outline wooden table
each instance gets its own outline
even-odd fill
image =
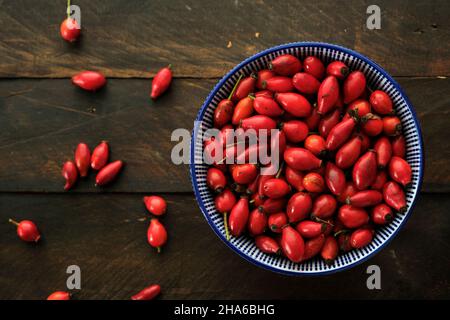
[[[372,31],[365,28],[367,1],[255,1],[181,1],[81,0],[71,2],[81,7],[83,34],[81,42],[74,45],[67,44],[59,37],[59,25],[65,14],[65,1],[0,1],[0,219],[0,299],[43,299],[51,292],[65,289],[67,265],[79,265],[82,273],[82,289],[75,292],[77,299],[128,299],[130,295],[148,284],[161,283],[164,299],[243,299],[247,298],[300,299],[333,298],[379,299],[386,298],[449,298],[450,188],[450,78],[450,1],[376,1],[382,10],[382,29]],[[369,261],[350,270],[318,278],[291,277],[275,274],[250,264],[231,251],[217,238],[204,219],[193,196],[187,166],[176,166],[170,162],[171,132],[176,128],[192,128],[194,118],[205,97],[220,77],[244,58],[272,45],[305,40],[321,41],[339,44],[359,51],[383,66],[400,83],[415,107],[423,129],[426,154],[426,167],[423,188],[417,205],[407,225],[389,245]],[[92,147],[105,138],[112,146],[112,158],[126,160],[127,166],[119,180],[110,187],[100,190],[93,186],[93,174],[70,192],[62,192],[61,164],[71,157],[78,142],[85,141]],[[170,241],[159,256],[148,245],[145,237],[149,219],[141,200],[143,195],[157,193],[168,199],[169,211],[163,222],[168,226]],[[99,69],[109,77],[106,89],[94,94],[81,91],[71,84],[70,76],[83,69]],[[36,220],[45,237],[38,246],[28,245],[18,240],[13,227],[6,222],[8,218]],[[172,62],[175,78],[170,91],[155,103],[149,99],[150,79],[158,69]],[[382,273],[382,290],[368,290],[366,268],[372,264],[380,265]]]

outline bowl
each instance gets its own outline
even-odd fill
[[[240,63],[221,79],[207,97],[198,114],[194,127],[191,143],[191,162],[190,167],[191,179],[196,199],[201,210],[208,223],[220,239],[225,242],[228,247],[248,261],[256,265],[275,272],[291,275],[320,275],[327,274],[348,269],[367,260],[378,252],[391,241],[405,224],[412,211],[421,187],[424,163],[423,154],[423,144],[420,126],[413,108],[407,97],[397,83],[387,72],[374,62],[361,54],[350,49],[331,44],[314,42],[296,42],[273,47],[253,55]],[[281,54],[291,54],[298,57],[302,60],[309,55],[318,57],[326,63],[336,60],[342,61],[348,65],[351,70],[361,70],[366,76],[368,86],[372,89],[379,89],[385,91],[392,99],[396,113],[401,120],[406,143],[407,155],[406,159],[412,168],[412,185],[406,190],[407,210],[404,214],[397,214],[390,224],[377,229],[373,241],[368,245],[360,249],[354,249],[344,254],[340,253],[332,265],[325,264],[319,257],[302,263],[294,263],[284,257],[265,254],[256,247],[252,238],[246,235],[237,238],[231,237],[230,241],[226,240],[222,214],[218,213],[215,208],[213,194],[208,188],[206,182],[206,176],[208,165],[201,163],[203,146],[201,138],[203,131],[213,126],[213,113],[218,103],[228,96],[237,80],[241,74],[248,75],[261,69],[267,68],[269,62]]]

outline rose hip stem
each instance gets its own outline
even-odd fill
[[[243,76],[243,74],[241,74],[238,79],[231,92],[229,96],[228,95],[228,100],[231,100],[232,97],[237,88],[237,87],[239,84]]]

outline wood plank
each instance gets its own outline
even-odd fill
[[[85,141],[93,147],[101,140],[110,140],[114,159],[121,158],[127,162],[126,170],[117,182],[106,189],[107,192],[187,192],[192,191],[187,166],[174,166],[170,158],[171,150],[175,143],[170,140],[172,131],[177,128],[191,129],[197,112],[216,80],[176,79],[170,92],[156,102],[151,102],[148,96],[149,81],[136,79],[121,80],[115,79],[110,80],[105,90],[94,94],[84,92],[73,87],[68,80],[22,80],[0,80],[0,125],[2,132],[0,139],[0,166],[6,170],[0,170],[0,191],[51,192],[62,192],[63,182],[60,173],[62,163],[69,158],[78,142]],[[424,134],[426,153],[426,171],[423,192],[450,192],[450,140],[444,138],[450,136],[448,123],[450,98],[447,93],[450,79],[399,78],[400,83],[416,108]],[[86,181],[81,182],[72,192],[96,192],[93,186],[94,174]]]
[[[404,1],[378,0],[377,4],[382,10],[382,30],[371,31],[366,28],[366,9],[372,2],[354,0],[337,3],[331,0],[317,2],[305,1],[208,1],[163,1],[113,0],[102,2],[79,0],[74,2],[81,7],[83,34],[82,41],[76,45],[68,45],[59,37],[59,25],[64,18],[66,10],[64,1],[49,1],[17,0],[13,1],[2,1],[2,9],[0,13],[0,28],[2,32],[0,39],[0,77],[69,77],[81,69],[94,68],[101,70],[109,77],[149,77],[162,66],[172,62],[177,77],[219,77],[245,58],[266,48],[283,43],[308,40],[335,43],[354,49],[373,59],[393,75],[416,76],[450,75],[450,22],[448,18],[450,4],[447,0],[415,2],[406,5]]]
[[[162,299],[323,299],[334,298],[373,299],[439,299],[450,298],[449,257],[444,253],[449,250],[450,234],[450,219],[446,208],[450,207],[450,198],[446,195],[422,195],[414,212],[405,227],[390,244],[372,259],[350,270],[323,277],[291,277],[279,275],[259,268],[247,262],[229,249],[218,239],[202,216],[192,195],[164,195],[168,201],[168,215],[162,218],[169,231],[169,241],[160,256],[146,244],[146,231],[149,219],[143,207],[140,195],[32,195],[0,194],[0,260],[2,264],[0,271],[0,299],[43,299],[52,291],[64,289],[67,277],[66,267],[73,264],[80,266],[82,277],[82,291],[75,291],[76,299],[128,299],[133,293],[151,283],[160,283],[163,289]],[[6,222],[11,216],[17,219],[31,218],[37,222],[44,236],[44,241],[36,246],[21,242],[15,234],[14,227]],[[382,290],[367,290],[366,285],[366,267],[375,264],[381,267]]]

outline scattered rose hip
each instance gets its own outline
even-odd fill
[[[167,206],[166,202],[162,197],[158,196],[145,196],[143,199],[145,205],[147,210],[152,214],[156,216],[160,216],[166,213]]]
[[[61,23],[60,27],[60,31],[61,37],[65,40],[69,42],[73,42],[77,40],[79,37],[81,32],[81,28],[76,20],[74,19],[70,16],[71,12],[70,6],[71,2],[72,1],[68,0],[67,7],[67,18]]]
[[[73,42],[77,40],[79,38],[81,31],[81,29],[76,20],[72,18],[68,17],[61,23],[60,27],[60,31],[61,37],[65,40],[69,42]]]
[[[405,189],[411,185],[412,177],[411,167],[405,159],[406,149],[400,120],[395,114],[390,96],[381,90],[370,91],[363,72],[351,69],[342,61],[334,61],[326,65],[316,57],[308,57],[302,61],[294,56],[286,54],[275,58],[266,68],[248,76],[240,76],[228,98],[219,102],[213,117],[214,127],[220,130],[219,138],[204,141],[205,153],[213,158],[215,148],[223,148],[226,160],[231,153],[239,163],[230,164],[226,161],[215,162],[208,170],[206,180],[208,186],[215,194],[215,208],[223,215],[226,238],[238,237],[246,233],[255,238],[256,247],[267,254],[281,254],[297,264],[319,255],[327,263],[332,264],[339,253],[366,246],[371,242],[378,226],[387,225],[397,214],[407,211]],[[280,129],[266,144],[247,145],[240,154],[226,130],[239,129],[243,130]],[[276,175],[262,175],[259,170],[266,165],[250,163],[250,154],[267,147],[269,151],[275,147],[274,136],[279,139],[279,161],[282,165]]]
[[[171,65],[168,66],[161,69],[160,69],[153,79],[151,89],[151,93],[150,95],[153,100],[155,100],[161,95],[168,89],[170,85],[172,80],[172,76]]]
[[[41,236],[37,227],[35,223],[29,220],[23,220],[19,222],[19,223],[9,218],[9,222],[17,226],[17,234],[21,240],[28,242],[38,242],[41,237]]]
[[[159,285],[155,284],[144,289],[131,297],[131,300],[152,300],[157,297],[160,293],[161,292],[161,288]]]
[[[99,170],[96,177],[95,184],[97,186],[104,186],[112,182],[119,174],[124,164],[123,161],[119,160],[109,163],[108,164],[109,154],[109,147],[107,141],[102,141],[94,150],[91,155],[90,150],[88,145],[84,143],[79,143],[75,151],[74,158],[75,162],[70,160],[65,162],[62,169],[62,175],[66,181],[64,188],[67,191],[73,187],[77,181],[79,176],[82,177],[86,177],[89,171],[89,167],[95,170]]]
[[[104,75],[102,73],[94,71],[82,71],[72,77],[72,83],[77,86],[85,90],[90,91],[96,91],[103,87],[106,83],[106,79]]]
[[[70,293],[62,291],[57,291],[51,294],[47,297],[47,300],[70,300],[71,298],[71,297]]]

